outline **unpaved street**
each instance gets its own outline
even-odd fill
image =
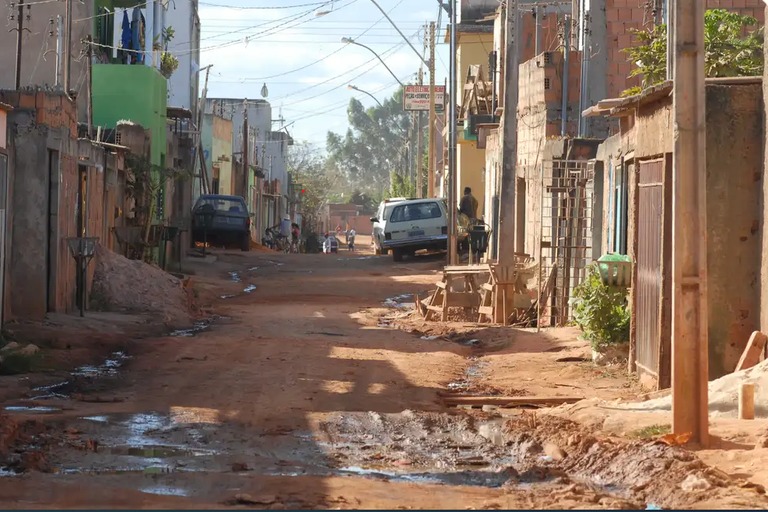
[[[541,333],[457,324],[426,324],[412,317],[406,304],[432,287],[442,259],[423,257],[393,265],[391,258],[344,252],[337,255],[292,255],[226,252],[214,264],[194,264],[198,299],[213,308],[194,330],[101,347],[109,355],[105,364],[30,378],[4,377],[7,393],[0,431],[0,457],[13,463],[0,471],[0,507],[33,508],[89,507],[200,508],[221,507],[292,508],[643,508],[650,503],[671,507],[767,507],[761,490],[711,469],[686,450],[648,442],[626,443],[595,435],[585,426],[534,411],[446,409],[439,396],[455,391],[510,395],[525,394],[611,398],[628,397],[635,391],[620,369],[596,368],[584,361],[588,350],[571,329]],[[680,492],[680,485],[692,474],[706,475],[712,485]]]

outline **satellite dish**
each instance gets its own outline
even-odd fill
[[[268,89],[266,83],[264,83],[262,87],[260,92],[262,97],[265,98],[268,96]]]

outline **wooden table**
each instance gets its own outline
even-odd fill
[[[436,283],[437,288],[426,307],[425,318],[429,317],[430,313],[440,313],[442,322],[447,320],[448,311],[449,307],[462,307],[468,310],[477,309],[481,301],[481,285],[479,281],[480,276],[492,273],[489,264],[478,264],[463,266],[448,266],[444,268],[442,280]],[[455,291],[455,285],[463,280],[463,291]]]

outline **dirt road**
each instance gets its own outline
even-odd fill
[[[35,386],[17,378],[12,383],[21,395],[6,402],[0,430],[0,459],[9,462],[0,471],[0,508],[100,507],[121,508],[455,508],[643,508],[650,503],[671,507],[708,505],[768,507],[760,490],[709,469],[684,450],[645,442],[626,443],[595,437],[582,425],[532,412],[446,409],[438,395],[452,389],[504,395],[527,393],[612,398],[634,393],[620,369],[597,369],[585,361],[587,350],[570,329],[543,334],[462,324],[428,325],[411,317],[405,304],[432,287],[441,259],[424,257],[394,265],[390,258],[363,253],[330,255],[288,255],[226,252],[214,263],[193,266],[200,299],[212,301],[215,314],[190,331],[130,342],[102,364],[48,377],[48,387]],[[706,482],[687,485],[691,474]]]

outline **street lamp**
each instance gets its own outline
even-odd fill
[[[357,91],[365,94],[369,96],[376,101],[379,106],[383,108],[383,106],[375,96],[374,96],[370,93],[350,84],[350,85],[347,86],[348,89]]]
[[[401,87],[405,87],[400,80],[386,64],[383,60],[379,54],[369,47],[358,42],[351,38],[347,37],[342,37],[341,42],[347,44],[353,44],[362,47],[366,49],[376,56],[382,64],[393,77]]]

